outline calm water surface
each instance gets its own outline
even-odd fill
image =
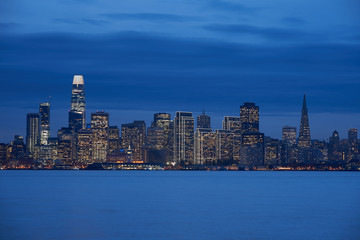
[[[145,171],[0,171],[0,239],[158,239],[287,239],[360,239],[360,173],[356,172],[237,172]]]

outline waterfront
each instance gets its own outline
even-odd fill
[[[1,212],[0,225],[1,239],[358,239],[360,232],[360,176],[358,172],[266,172],[260,171],[240,172],[171,171],[19,171],[0,171],[0,204]]]

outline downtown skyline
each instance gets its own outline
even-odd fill
[[[247,101],[257,103],[261,108],[261,131],[275,138],[280,138],[282,125],[299,125],[302,94],[307,93],[313,139],[326,139],[333,130],[338,130],[340,135],[345,138],[348,128],[360,128],[360,98],[358,92],[360,88],[360,47],[358,43],[358,3],[352,0],[316,1],[292,1],[278,0],[269,2],[262,0],[252,1],[210,0],[193,3],[183,0],[168,2],[138,0],[134,1],[96,0],[70,1],[62,0],[49,2],[40,0],[32,1],[1,1],[0,34],[0,46],[2,50],[0,62],[0,77],[2,85],[0,92],[0,111],[5,113],[0,122],[1,142],[11,141],[13,133],[21,134],[25,131],[23,113],[35,111],[37,103],[47,101],[48,96],[52,97],[53,126],[59,128],[68,122],[62,113],[68,110],[68,80],[74,73],[84,74],[87,82],[88,111],[104,110],[112,113],[110,121],[114,124],[143,118],[149,125],[153,111],[172,112],[179,110],[192,112],[196,115],[201,113],[203,108],[212,116],[214,125],[220,129],[223,115],[235,115],[238,111],[238,105]]]

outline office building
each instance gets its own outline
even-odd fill
[[[39,119],[40,117],[38,113],[29,113],[28,115],[27,113],[27,118],[26,137],[26,144],[27,154],[32,158],[35,151],[35,146],[39,145],[40,141],[40,124]]]
[[[250,132],[259,132],[259,107],[254,104],[256,103],[252,103],[246,102],[240,108],[240,116],[241,128],[243,133]]]
[[[73,79],[72,90],[71,103],[71,107],[69,113],[69,126],[72,130],[76,132],[80,129],[86,128],[85,127],[85,95],[84,80],[82,75],[75,75]]]
[[[146,137],[146,125],[144,121],[134,121],[133,123],[123,124],[121,126],[121,139],[122,149],[127,149],[129,153],[130,151],[131,153],[131,161],[134,163],[141,163],[145,162],[144,151],[145,151]]]
[[[296,129],[296,127],[286,126],[282,128],[282,141],[287,145],[292,145],[296,144],[297,140]]]
[[[40,103],[39,107],[40,123],[40,145],[47,145],[48,143],[48,139],[50,136],[50,102],[46,102],[44,103]]]
[[[194,120],[191,112],[176,112],[174,124],[174,161],[178,164],[192,164],[194,161]]]
[[[197,165],[211,165],[215,163],[216,157],[216,153],[215,144],[216,136],[214,132],[213,132],[211,128],[197,128],[195,133],[194,148],[194,163]]]
[[[93,133],[92,150],[92,158],[93,162],[105,162],[106,160],[107,155],[109,151],[109,114],[104,112],[97,112],[91,114],[91,129]]]

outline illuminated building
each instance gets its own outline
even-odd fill
[[[11,146],[8,146],[10,145],[4,143],[0,143],[0,166],[6,165],[9,160],[10,160],[11,154]]]
[[[40,117],[38,113],[28,113],[27,116],[26,140],[26,144],[27,154],[32,158],[35,151],[35,146],[39,145],[40,139],[39,119]]]
[[[326,142],[324,141],[322,141],[314,140],[311,146],[311,158],[312,162],[319,163],[327,162],[328,160],[328,146]]]
[[[176,112],[175,120],[174,125],[174,160],[177,164],[184,163],[193,163],[194,159],[194,120],[191,112]]]
[[[173,140],[174,134],[174,123],[172,119],[171,121],[171,115],[168,113],[155,113],[154,116],[154,120],[153,124],[155,127],[159,127],[163,129],[164,130],[163,143],[163,148],[166,152],[167,157],[166,158],[168,161],[173,159],[174,139]]]
[[[206,129],[207,128],[211,128],[211,120],[210,116],[206,115],[204,110],[203,113],[201,115],[197,116],[197,128],[202,128]]]
[[[15,135],[14,139],[15,140],[11,142],[12,150],[12,154],[14,159],[20,159],[24,157],[25,157],[26,153],[26,147],[24,141],[23,136]]]
[[[85,95],[84,80],[82,75],[74,75],[72,87],[71,106],[71,108],[69,112],[69,126],[72,130],[76,132],[80,129],[85,128]]]
[[[194,163],[197,165],[210,165],[214,163],[216,159],[215,142],[216,136],[214,132],[213,132],[211,128],[197,128],[195,133],[194,148]]]
[[[160,127],[148,127],[147,130],[147,138],[146,140],[147,144],[147,148],[156,150],[160,150],[163,149],[164,139],[164,129]]]
[[[107,155],[109,151],[109,114],[104,112],[97,112],[91,114],[91,129],[93,133],[92,146],[92,158],[93,162],[105,162],[106,160]]]
[[[47,145],[48,143],[48,139],[50,136],[50,102],[46,102],[44,103],[40,103],[39,107],[40,121],[40,144],[43,145]]]
[[[92,154],[93,140],[93,133],[91,129],[80,129],[77,134],[77,157],[76,162],[80,164],[89,164],[93,162]]]
[[[348,161],[354,160],[358,158],[358,142],[357,129],[353,128],[348,130]]]
[[[215,156],[217,164],[227,163],[231,163],[233,160],[233,139],[234,135],[231,131],[227,130],[216,130],[215,133]]]
[[[241,133],[241,124],[240,117],[229,116],[225,116],[223,122],[222,121],[223,130],[229,130],[235,133]]]
[[[281,141],[276,139],[270,139],[266,141],[265,148],[265,164],[268,165],[277,165],[281,163]]]
[[[116,126],[110,126],[109,129],[109,153],[116,150],[117,149],[119,149],[120,145],[120,131],[118,127]]]
[[[246,102],[240,108],[240,116],[241,128],[243,133],[250,132],[259,132],[259,107],[254,104],[256,103],[252,103]]]
[[[58,132],[57,134],[58,138],[57,155],[57,159],[59,164],[73,164],[73,161],[75,157],[76,144],[75,143],[75,137],[73,132],[71,128],[61,128]]]
[[[308,111],[306,103],[306,97],[304,94],[303,100],[303,104],[302,108],[301,119],[299,135],[298,143],[299,151],[299,162],[306,162],[310,161],[310,155],[309,149],[311,145],[310,127],[309,126]]]
[[[121,126],[121,139],[122,149],[128,149],[128,151],[131,151],[131,161],[135,163],[136,162],[144,162],[145,158],[144,157],[145,146],[146,140],[146,125],[144,121],[134,121],[133,123],[123,124]]]
[[[296,127],[286,126],[282,128],[282,141],[287,145],[292,145],[296,144],[297,139],[296,132]]]
[[[334,131],[332,135],[329,139],[328,153],[328,157],[330,161],[341,161],[342,159],[342,155],[340,151],[340,140],[339,133],[336,131]]]
[[[255,132],[251,132],[247,133],[242,134],[242,143],[240,151],[241,163],[244,164],[259,166],[264,164],[264,135],[263,133]]]
[[[228,130],[232,132],[234,134],[233,139],[233,146],[234,144],[233,153],[233,157],[234,161],[240,161],[240,156],[241,140],[241,136],[242,132],[241,125],[240,117],[229,116],[225,116],[222,124],[223,128],[223,130]]]

